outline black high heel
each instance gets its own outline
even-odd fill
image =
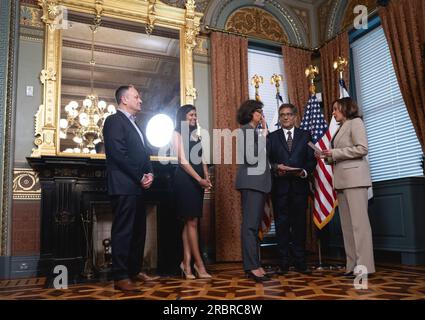
[[[245,274],[247,278],[251,278],[252,279],[256,282],[260,282],[269,281],[272,279],[270,277],[266,275],[260,276],[255,275],[255,274],[250,271],[246,271]]]

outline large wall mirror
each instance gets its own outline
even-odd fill
[[[111,19],[104,19],[97,28],[90,17],[68,13],[69,25],[62,33],[62,47],[60,115],[59,149],[61,153],[89,153],[94,154],[103,152],[101,130],[102,124],[105,118],[116,111],[117,106],[114,95],[116,88],[124,84],[132,84],[140,91],[143,101],[142,110],[137,116],[137,124],[146,131],[149,122],[149,130],[157,131],[156,135],[150,135],[148,139],[152,149],[160,147],[170,134],[166,116],[172,120],[181,102],[180,87],[180,52],[179,31],[157,27],[150,35],[146,34],[144,25]],[[157,123],[160,127],[154,127],[159,114],[165,121]]]
[[[36,115],[35,147],[32,156],[52,155],[100,158],[104,157],[103,138],[101,132],[104,119],[116,111],[117,105],[114,94],[119,85],[132,84],[140,91],[143,100],[142,111],[137,116],[137,123],[147,132],[149,141],[155,156],[170,134],[177,108],[182,104],[192,103],[196,97],[196,91],[193,87],[193,66],[192,53],[199,28],[201,14],[194,11],[194,1],[187,0],[186,10],[169,6],[157,1],[142,1],[130,0],[117,2],[113,0],[73,1],[47,1],[41,1],[44,13],[43,20],[46,24],[45,66],[41,73],[41,80],[44,85],[44,102]],[[66,26],[63,26],[62,18],[66,18]]]

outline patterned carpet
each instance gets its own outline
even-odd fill
[[[47,288],[47,278],[37,278],[0,281],[0,300],[126,300],[131,299],[154,300],[288,300],[409,300],[425,299],[425,266],[414,267],[395,265],[378,265],[376,274],[368,280],[368,289],[356,289],[353,284],[353,280],[343,276],[343,270],[336,269],[332,270],[315,271],[309,276],[292,271],[284,276],[273,275],[272,281],[261,284],[245,278],[240,263],[223,263],[209,266],[209,270],[214,277],[210,280],[186,280],[176,277],[164,277],[158,282],[145,283],[140,285],[141,293],[123,293],[114,289],[111,281],[70,285],[67,289],[57,290],[53,288]]]

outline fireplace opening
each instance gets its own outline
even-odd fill
[[[113,217],[112,208],[108,202],[91,202],[91,217],[87,219],[83,219],[83,224],[86,244],[88,247],[86,254],[86,261],[83,274],[86,278],[92,278],[95,272],[106,275],[111,273],[112,264],[111,232]],[[143,261],[143,271],[151,272],[155,272],[158,266],[158,251],[157,228],[157,205],[148,203],[146,206],[146,237]]]

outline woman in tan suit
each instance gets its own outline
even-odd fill
[[[353,275],[354,267],[364,265],[367,269],[360,272],[371,274],[375,272],[372,238],[372,234],[368,214],[368,196],[367,191],[371,184],[369,165],[365,157],[368,152],[368,145],[365,127],[359,113],[359,107],[353,99],[348,97],[336,100],[333,104],[333,115],[341,127],[334,136],[331,143],[332,149],[323,151],[321,156],[326,158],[327,163],[334,165],[333,169],[334,175],[334,187],[337,193],[340,217],[347,260],[346,265],[346,275]]]

